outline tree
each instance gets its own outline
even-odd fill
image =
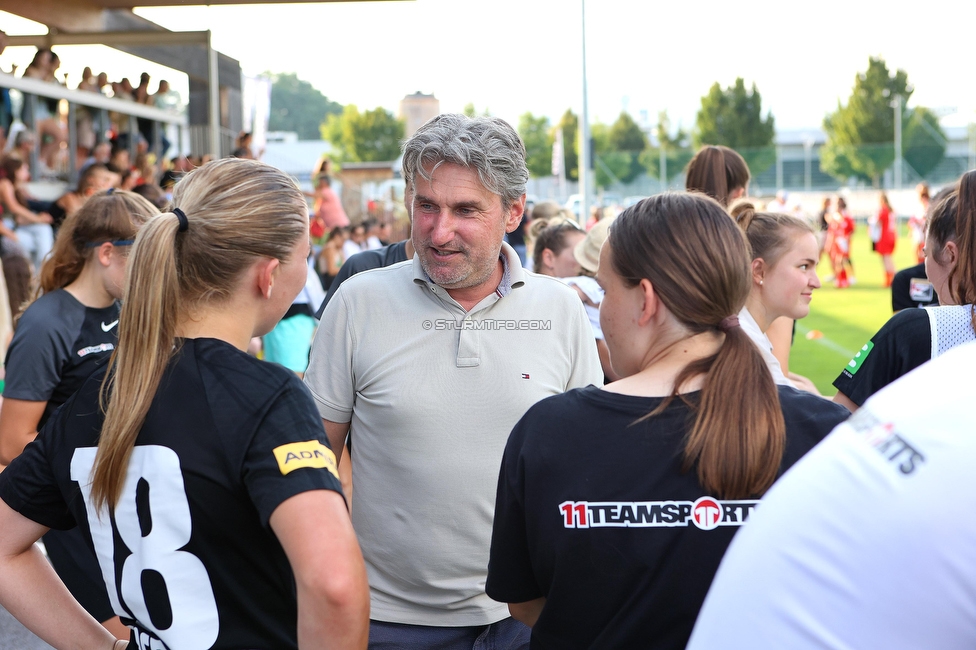
[[[342,162],[363,162],[394,161],[400,156],[400,142],[404,136],[405,128],[404,122],[382,107],[361,113],[355,105],[350,104],[345,107],[341,115],[330,115],[321,128],[322,137],[330,141],[336,149],[338,159]]]
[[[947,145],[947,139],[935,113],[924,107],[917,107],[912,111],[911,115],[903,129],[903,156],[905,161],[918,175],[925,177],[937,167],[944,157]]]
[[[552,154],[554,138],[549,118],[542,116],[536,117],[529,111],[520,116],[518,126],[518,132],[526,148],[526,161],[530,175],[534,177],[547,177],[552,175]]]
[[[639,160],[640,155],[647,147],[647,137],[628,113],[622,112],[610,127],[600,124],[594,125],[591,133],[593,138],[595,159],[596,184],[605,188],[617,181],[625,184],[631,182],[644,170]]]
[[[343,109],[342,105],[331,101],[308,82],[300,79],[293,73],[269,74],[272,82],[269,123],[269,131],[289,131],[296,132],[301,140],[314,140],[320,137],[319,125],[330,115],[339,115]]]
[[[470,102],[463,107],[462,112],[466,117],[488,116],[492,115],[487,107],[483,111],[479,113],[475,107],[474,103]]]
[[[593,123],[590,128],[593,149],[595,182],[598,187],[605,189],[617,182],[624,183],[629,181],[625,180],[631,170],[632,157],[628,152],[621,152],[614,149],[611,138],[611,127],[601,123]]]
[[[667,179],[663,179],[668,182],[683,172],[685,168],[690,161],[693,153],[689,148],[689,134],[679,128],[673,137],[669,134],[670,122],[666,111],[662,111],[659,115],[659,120],[656,129],[656,137],[659,144],[658,147],[650,147],[641,154],[640,161],[649,174],[660,179],[661,175],[660,165],[661,149],[664,148]]]
[[[765,120],[762,116],[761,96],[755,84],[747,91],[742,78],[737,78],[734,85],[723,90],[716,81],[701,100],[701,107],[697,115],[693,141],[696,148],[706,145],[725,145],[738,151],[745,159],[753,175],[758,175],[770,167],[775,161],[774,137],[775,133],[774,118],[768,111]]]
[[[579,176],[579,148],[578,144],[579,134],[579,121],[577,116],[568,108],[555,128],[561,129],[563,133],[564,161],[564,168],[566,172],[566,178],[570,180],[578,180]]]
[[[854,176],[879,186],[881,177],[894,161],[894,110],[891,103],[897,95],[903,97],[902,108],[913,92],[905,72],[900,69],[892,76],[883,59],[870,57],[867,71],[857,75],[852,93],[846,106],[838,104],[838,109],[824,119],[824,129],[827,135],[827,142],[821,150],[821,168],[842,181]]]

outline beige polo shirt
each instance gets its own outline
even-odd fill
[[[346,280],[328,306],[314,340],[305,380],[325,420],[351,423],[352,461],[355,489],[352,518],[364,554],[371,588],[371,618],[382,621],[433,626],[485,625],[508,617],[507,606],[488,599],[484,591],[497,478],[504,446],[514,425],[534,402],[576,387],[602,383],[602,372],[588,320],[577,294],[558,280],[524,271],[513,249],[503,243],[504,278],[498,290],[467,312],[426,276],[418,259],[364,272]]]

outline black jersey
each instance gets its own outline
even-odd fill
[[[334,460],[312,398],[296,376],[283,368],[254,359],[225,342],[212,339],[186,339],[164,375],[132,453],[121,497],[111,516],[92,510],[89,479],[103,416],[98,407],[99,375],[89,379],[0,477],[0,496],[9,506],[38,523],[55,528],[79,526],[95,550],[113,607],[125,623],[136,628],[140,649],[297,648],[297,606],[294,579],[287,558],[269,526],[270,515],[285,499],[307,490],[328,489],[341,492]]]
[[[869,397],[897,379],[931,359],[931,328],[929,315],[925,309],[906,309],[893,315],[877,333],[854,356],[833,383],[834,387],[860,407]]]
[[[5,365],[6,372],[3,396],[20,400],[48,402],[38,427],[42,426],[57,407],[64,403],[100,365],[104,364],[116,346],[120,307],[117,302],[106,308],[86,307],[67,291],[60,289],[41,296],[23,312],[8,350]]]
[[[486,592],[500,602],[524,602],[545,596],[547,604],[532,631],[532,648],[684,648],[719,562],[733,536],[757,504],[757,499],[723,500],[705,492],[694,471],[682,472],[684,440],[693,417],[689,407],[676,398],[663,413],[642,422],[635,422],[659,406],[662,399],[627,396],[587,387],[543,400],[531,408],[514,429],[506,447],[499,479]],[[781,385],[778,390],[786,422],[787,437],[781,472],[790,466],[849,415],[846,409],[821,398]],[[686,396],[695,402],[698,393]]]

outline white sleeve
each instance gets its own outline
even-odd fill
[[[574,309],[569,315],[572,323],[570,344],[575,346],[576,352],[572,371],[565,390],[591,385],[603,386],[604,376],[597,349],[593,331],[591,326],[582,301],[576,299]]]

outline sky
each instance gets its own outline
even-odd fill
[[[869,56],[883,56],[891,70],[904,68],[916,90],[909,104],[930,106],[949,114],[943,125],[964,125],[976,120],[976,88],[963,66],[970,61],[971,26],[976,15],[976,3],[966,0],[932,0],[912,6],[881,5],[873,0],[822,0],[816,3],[789,3],[777,0],[662,2],[639,0],[586,0],[585,13],[588,92],[590,121],[610,123],[625,109],[637,120],[655,124],[659,111],[667,110],[673,127],[692,128],[701,98],[715,81],[729,87],[739,75],[760,90],[764,111],[772,111],[779,129],[819,128],[824,116],[849,97],[857,72],[866,69]],[[382,106],[395,112],[400,98],[417,91],[436,94],[444,112],[459,111],[469,102],[513,123],[526,111],[556,119],[569,107],[579,114],[582,106],[581,0],[417,0],[410,2],[348,2],[311,4],[142,8],[135,12],[174,31],[212,29],[216,49],[240,61],[245,74],[295,72],[332,100],[366,109]],[[84,64],[136,78],[144,68],[157,79],[165,74],[185,96],[185,84],[176,74],[100,47],[57,48],[73,86]],[[0,27],[11,33],[36,33],[35,28],[0,13]],[[30,58],[30,49],[0,55],[0,69],[8,70],[12,61]]]

